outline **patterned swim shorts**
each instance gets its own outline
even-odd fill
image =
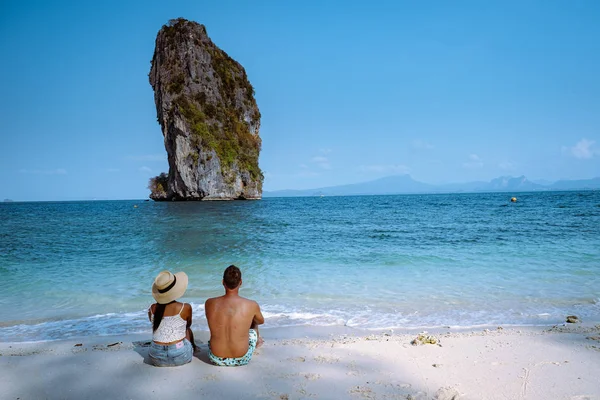
[[[247,365],[251,359],[257,343],[258,337],[257,332],[253,329],[249,329],[249,344],[247,353],[244,356],[236,358],[226,358],[218,357],[212,354],[210,347],[210,342],[209,340],[208,356],[212,363],[218,366],[240,366]]]

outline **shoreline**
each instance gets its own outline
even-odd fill
[[[22,342],[0,343],[0,398],[14,399],[59,398],[73,399],[134,398],[229,398],[292,399],[307,398],[330,399],[541,399],[600,399],[600,325],[588,322],[547,327],[520,326],[467,329],[441,329],[428,332],[438,340],[437,344],[410,345],[419,332],[385,330],[374,332],[345,327],[308,327],[300,330],[283,328],[260,329],[265,341],[248,366],[238,368],[216,367],[209,364],[206,354],[208,332],[194,330],[200,350],[190,364],[175,368],[156,368],[145,363],[150,334],[103,336],[45,342]]]
[[[458,325],[414,326],[398,328],[368,328],[344,325],[292,325],[269,327],[261,326],[260,331],[275,339],[289,339],[303,337],[307,337],[316,339],[329,337],[333,334],[342,334],[365,335],[389,333],[404,334],[417,334],[421,332],[442,333],[449,331],[453,333],[460,333],[481,330],[494,330],[500,327],[504,329],[518,329],[522,330],[551,328],[558,326],[592,326],[600,324],[600,318],[596,319],[587,319],[576,324],[570,324],[563,321],[559,323],[533,324],[479,324],[462,326]],[[149,324],[146,332],[134,332],[72,336],[65,339],[12,340],[4,340],[0,335],[0,347],[4,344],[53,343],[79,341],[95,341],[105,338],[136,337],[142,338],[151,336],[151,328]],[[204,322],[199,329],[197,325],[192,328],[196,338],[206,336],[208,341],[208,328]]]

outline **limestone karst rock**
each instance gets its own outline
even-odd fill
[[[152,200],[208,200],[261,199],[263,176],[258,164],[261,141],[259,133],[261,115],[254,98],[254,90],[243,67],[215,45],[208,36],[205,26],[180,18],[171,21],[158,32],[149,78],[154,94],[158,121],[161,126],[169,164],[169,172],[152,179],[150,185]]]

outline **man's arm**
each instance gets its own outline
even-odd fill
[[[210,323],[210,318],[212,315],[212,298],[210,298],[205,301],[205,316],[207,320],[207,323]]]
[[[254,302],[256,306],[255,310],[255,314],[253,318],[253,322],[257,325],[260,325],[264,323],[264,318],[261,312],[260,307],[257,302]]]

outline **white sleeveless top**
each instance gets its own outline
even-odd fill
[[[181,318],[181,313],[185,305],[183,304],[179,313],[179,314],[172,316],[163,316],[159,326],[153,333],[153,341],[157,342],[168,343],[178,341],[184,339],[186,336],[186,331],[187,321]],[[154,315],[151,310],[151,321],[154,322]]]

